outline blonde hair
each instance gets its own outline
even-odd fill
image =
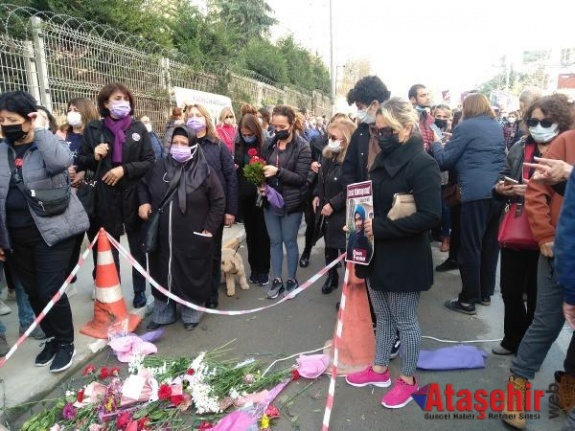
[[[220,111],[219,118],[219,123],[222,124],[223,124],[228,113],[232,113],[231,114],[233,117],[233,123],[236,124],[236,119],[235,114],[232,108],[230,107],[225,107]]]
[[[332,159],[335,155],[337,163],[342,163],[345,157],[346,152],[353,133],[357,128],[356,124],[352,121],[346,118],[339,118],[329,123],[327,127],[328,135],[332,129],[336,129],[342,133],[343,137],[342,142],[346,142],[342,149],[339,153],[335,153],[330,150],[328,146],[324,147],[322,154],[326,159]]]
[[[377,112],[382,115],[388,125],[393,129],[397,131],[411,126],[413,131],[419,130],[419,122],[418,115],[411,103],[398,97],[394,97],[385,102]]]
[[[191,104],[186,106],[186,121],[189,117],[189,113],[192,108],[196,108],[202,115],[205,119],[206,125],[206,135],[219,141],[220,139],[212,120],[212,118],[209,112],[203,105],[199,104]]]

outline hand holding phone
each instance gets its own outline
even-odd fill
[[[510,177],[506,176],[504,176],[504,184],[505,186],[514,185],[518,185],[519,183],[520,182]]]

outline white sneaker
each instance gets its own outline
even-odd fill
[[[11,313],[12,312],[11,308],[2,301],[0,299],[0,315],[6,315]]]

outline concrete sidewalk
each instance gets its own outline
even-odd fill
[[[51,391],[60,383],[64,382],[106,346],[106,340],[97,340],[79,333],[81,327],[93,318],[94,303],[91,299],[93,284],[91,273],[93,268],[90,254],[79,272],[75,285],[78,292],[70,298],[74,321],[76,356],[72,367],[64,372],[55,374],[49,372],[49,367],[40,368],[34,366],[34,359],[41,349],[40,345],[42,341],[31,339],[26,340],[0,370],[0,382],[3,395],[0,399],[1,408],[11,408],[24,403],[43,399],[45,395]],[[148,306],[143,308],[134,310],[132,306],[131,266],[121,257],[121,278],[125,281],[122,286],[125,301],[129,312],[138,314],[144,317],[149,313],[149,308],[152,302],[150,286],[147,290],[148,297]],[[10,346],[16,342],[19,336],[18,310],[16,302],[6,301],[7,289],[3,280],[1,298],[12,309],[12,313],[0,317],[7,329],[6,337]],[[243,238],[244,234],[243,224],[236,224],[229,228],[224,229],[223,243],[235,237]],[[123,235],[121,243],[128,249],[126,237]]]

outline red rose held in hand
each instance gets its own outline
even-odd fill
[[[257,155],[257,150],[254,148],[250,148],[248,151],[248,155],[251,157],[253,157]]]

